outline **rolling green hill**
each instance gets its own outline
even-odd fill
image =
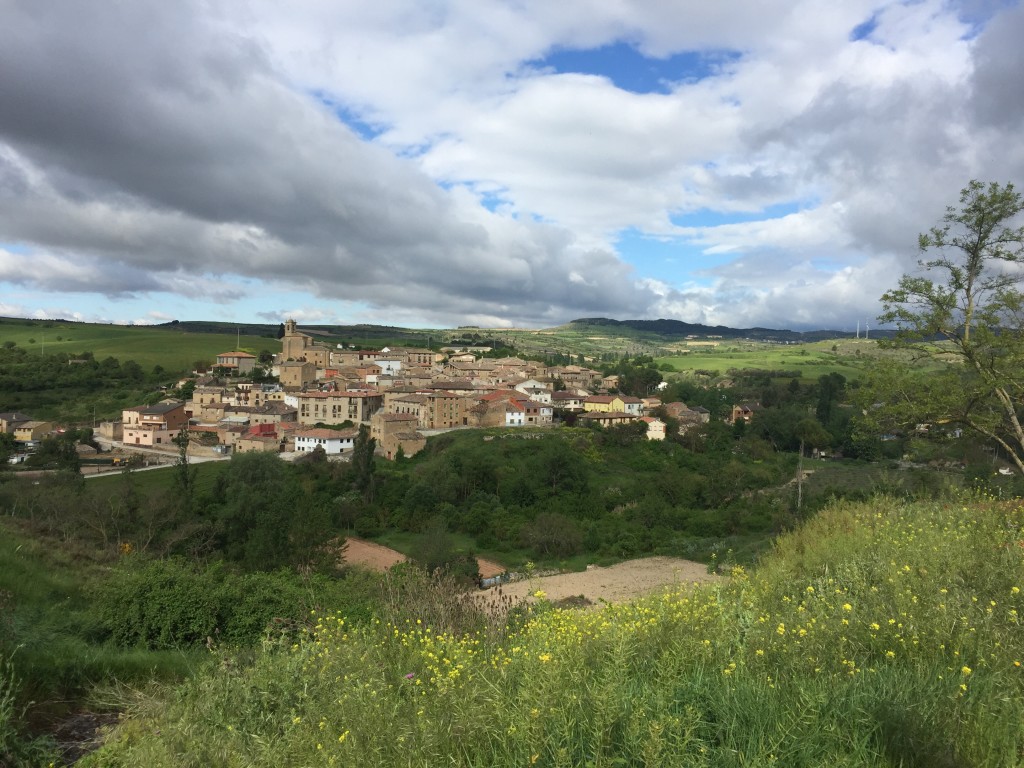
[[[91,352],[96,359],[112,357],[122,361],[133,360],[146,369],[159,365],[169,372],[190,371],[197,361],[212,362],[219,353],[234,350],[241,339],[241,350],[256,354],[263,350],[280,351],[280,343],[274,336],[264,337],[231,333],[208,333],[192,331],[179,325],[135,326],[83,323],[61,320],[38,321],[2,318],[0,322],[0,344],[11,342],[22,348],[47,354],[66,353],[70,359],[84,352]]]

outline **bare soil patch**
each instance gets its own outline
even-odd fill
[[[491,578],[499,575],[503,573],[508,569],[500,563],[482,558],[477,558],[478,570],[481,578]]]
[[[349,537],[345,539],[346,545],[343,557],[346,564],[357,565],[382,572],[399,563],[408,561],[404,554],[385,546],[353,537]]]
[[[353,537],[347,537],[344,555],[344,561],[348,564],[361,566],[382,572],[401,562],[405,562],[409,559],[400,552],[382,545]],[[494,561],[478,558],[478,567],[481,577],[486,578],[493,577],[503,573],[507,570],[505,566]]]
[[[586,571],[539,577],[529,580],[502,585],[503,594],[513,598],[535,599],[531,596],[538,590],[544,591],[546,599],[556,602],[572,599],[594,603],[627,601],[676,585],[714,581],[722,577],[708,573],[706,565],[684,559],[665,557],[651,557],[623,562],[609,567],[590,566]]]
[[[501,593],[508,598],[534,600],[532,596],[537,590],[543,591],[547,599],[555,603],[576,604],[583,605],[626,601],[676,585],[713,581],[722,577],[707,573],[705,564],[678,558],[662,557],[650,557],[623,562],[609,567],[590,566],[586,571],[543,576],[502,585]],[[346,563],[383,571],[408,559],[404,554],[388,547],[353,537],[348,537],[344,558]],[[486,578],[496,576],[507,571],[503,564],[480,558],[478,562],[481,577]]]

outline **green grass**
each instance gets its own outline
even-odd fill
[[[0,635],[0,655],[10,659],[19,682],[18,696],[23,705],[29,705],[31,719],[42,720],[61,715],[93,685],[114,680],[140,683],[157,677],[181,679],[205,659],[195,652],[157,652],[118,648],[97,641],[97,618],[91,610],[91,589],[106,577],[109,566],[89,550],[42,540],[22,531],[13,519],[0,520],[0,595],[6,595],[6,606],[0,606],[0,621],[8,621],[7,637]]]
[[[710,370],[722,376],[734,369],[781,370],[799,372],[799,379],[811,383],[821,376],[833,372],[838,372],[849,380],[855,380],[862,376],[864,361],[875,355],[877,348],[873,342],[863,341],[859,343],[847,340],[843,342],[818,342],[800,345],[788,345],[724,342],[717,348],[695,347],[685,355],[660,357],[656,359],[657,364],[667,363],[677,371]],[[842,344],[841,351],[832,352],[832,346]]]
[[[434,632],[417,622],[352,627],[337,615],[319,616],[304,638],[268,648],[244,671],[230,660],[166,695],[141,700],[103,749],[84,761],[83,766],[378,766],[382,765],[637,766],[1018,766],[1024,746],[1024,639],[1019,624],[1024,605],[1024,507],[987,500],[906,504],[879,497],[870,503],[834,505],[797,533],[781,538],[771,556],[752,574],[739,569],[723,584],[695,589],[684,587],[645,600],[583,612],[537,609],[526,621],[463,635]]]
[[[0,322],[0,343],[13,342],[21,348],[48,354],[65,353],[69,355],[91,352],[98,361],[110,356],[122,361],[133,360],[147,370],[159,364],[168,371],[188,371],[198,361],[214,362],[217,354],[235,350],[238,337],[234,334],[218,334],[187,332],[171,326],[125,326],[55,321],[35,321],[4,319]],[[242,335],[241,350],[256,354],[263,350],[280,352],[280,343],[277,339]]]
[[[142,493],[151,498],[156,494],[176,492],[177,470],[175,465],[131,473],[134,485]],[[191,470],[196,473],[195,490],[200,495],[212,492],[216,480],[226,469],[228,463],[221,460],[190,465]],[[116,490],[124,481],[120,472],[87,480],[91,488]]]

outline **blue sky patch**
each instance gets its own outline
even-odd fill
[[[639,274],[658,280],[675,287],[687,284],[711,284],[713,278],[703,272],[736,259],[736,253],[704,254],[703,246],[691,243],[681,238],[666,238],[649,236],[635,229],[629,229],[621,232],[616,242],[616,248],[623,259],[634,266]]]
[[[878,16],[873,14],[870,18],[853,28],[848,39],[852,41],[857,41],[866,39],[870,37],[878,26]]]
[[[687,51],[663,59],[646,57],[634,46],[623,41],[597,48],[585,50],[558,48],[541,59],[526,62],[532,66],[551,70],[560,74],[574,73],[604,76],[620,89],[641,94],[670,92],[673,83],[698,81],[716,74],[723,63],[737,59],[740,53],[727,51]]]
[[[704,209],[690,213],[673,215],[670,221],[675,225],[681,227],[711,227],[760,221],[782,217],[796,213],[809,207],[806,201],[792,201],[769,206],[761,210],[746,212],[733,212],[713,211]]]
[[[355,111],[337,101],[329,94],[320,90],[312,90],[311,94],[316,100],[331,110],[342,122],[353,130],[364,140],[371,141],[381,134],[385,129],[373,125],[361,119]]]

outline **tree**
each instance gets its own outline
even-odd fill
[[[178,449],[178,455],[175,465],[175,479],[179,492],[179,499],[186,509],[190,509],[193,500],[196,469],[190,465],[188,457],[188,448],[192,437],[187,426],[179,430],[173,439]]]
[[[1018,410],[1024,391],[1021,373],[1024,360],[1024,295],[1019,288],[1024,277],[1018,266],[1024,256],[1024,227],[1013,225],[1024,208],[1024,199],[1012,186],[972,181],[961,191],[958,207],[949,206],[940,224],[918,238],[921,252],[937,252],[937,258],[919,261],[920,274],[902,276],[896,288],[882,295],[883,311],[879,321],[897,325],[891,347],[909,351],[917,368],[893,366],[875,373],[874,384],[866,393],[882,402],[872,403],[871,416],[879,421],[903,414],[902,422],[945,422],[969,429],[997,443],[1024,473],[1024,434]],[[920,375],[922,361],[936,369]]]
[[[818,399],[815,413],[818,420],[823,424],[828,424],[833,414],[836,405],[845,392],[846,378],[837,372],[821,375],[818,380]]]
[[[29,467],[38,468],[52,468],[75,473],[80,472],[80,459],[75,448],[76,435],[69,436],[65,434],[45,437],[40,441],[35,452],[30,455],[26,463]]]
[[[353,443],[353,449],[351,463],[353,488],[361,493],[366,501],[372,501],[374,486],[374,474],[375,470],[374,455],[376,444],[376,440],[370,436],[370,429],[363,423],[359,428]]]
[[[328,513],[321,505],[302,503],[303,495],[293,467],[281,461],[276,454],[252,452],[234,455],[222,474],[223,504],[218,513],[221,546],[226,559],[237,562],[248,570],[270,570],[300,563],[308,563],[320,545],[333,536]]]

